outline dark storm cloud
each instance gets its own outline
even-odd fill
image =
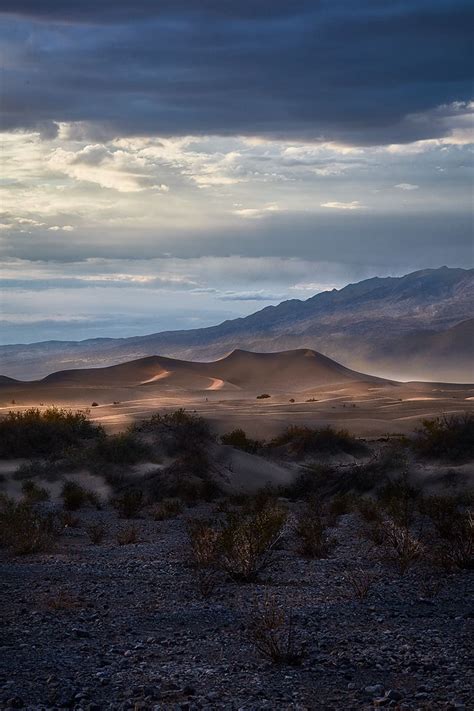
[[[452,109],[434,110],[438,107],[471,99],[469,30],[474,14],[468,3],[461,0],[398,0],[388,3],[372,0],[351,3],[340,0],[303,1],[195,0],[116,2],[2,1],[7,52],[2,101],[4,129],[36,127],[49,136],[56,122],[91,122],[97,131],[118,135],[238,134],[334,140],[363,144],[403,142],[445,135],[447,130],[444,118]]]

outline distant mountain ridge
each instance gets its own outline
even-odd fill
[[[304,301],[290,300],[263,309],[246,317],[230,320],[208,328],[180,331],[170,331],[138,337],[119,339],[95,339],[79,342],[47,342],[25,346],[0,346],[0,373],[14,377],[38,377],[64,368],[103,366],[156,354],[191,360],[209,360],[225,356],[236,348],[264,352],[307,348],[314,349],[350,367],[397,379],[418,379],[469,382],[474,381],[473,362],[474,270],[442,267],[414,272],[401,277],[376,277],[335,290],[320,293]]]

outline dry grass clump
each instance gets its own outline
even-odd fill
[[[280,506],[276,504],[267,504],[263,509],[254,511],[243,510],[228,513],[219,537],[220,563],[223,570],[233,579],[240,582],[252,582],[270,564],[274,551],[281,539],[287,515],[286,511]]]
[[[299,541],[299,549],[301,554],[307,557],[320,559],[329,557],[337,542],[327,535],[327,528],[321,514],[321,506],[315,502],[311,502],[302,510],[298,518],[296,531]]]
[[[383,530],[383,542],[388,558],[394,561],[398,567],[401,574],[403,574],[414,564],[419,561],[422,556],[424,551],[424,547],[420,540],[414,536],[408,528],[401,526],[391,519],[387,519],[384,523]]]
[[[92,544],[95,545],[100,545],[103,541],[107,533],[107,529],[105,525],[99,522],[98,523],[92,524],[87,527],[86,530]]]
[[[61,494],[63,500],[64,508],[69,511],[75,511],[87,505],[92,505],[100,509],[100,502],[95,492],[85,488],[76,482],[74,481],[66,481],[63,486]]]
[[[266,596],[263,601],[255,606],[253,613],[253,617],[248,626],[247,633],[250,640],[261,655],[275,664],[295,666],[301,664],[304,657],[304,647],[295,628],[293,615],[285,613],[273,596]]]
[[[417,431],[413,444],[415,451],[420,455],[427,458],[447,459],[451,461],[473,459],[474,455],[474,416],[471,412],[460,415],[443,416],[433,419],[427,419],[422,422],[423,427]]]
[[[135,544],[139,542],[139,532],[137,526],[128,526],[123,528],[117,532],[117,543],[122,546],[127,545]]]
[[[144,499],[143,492],[138,489],[130,489],[115,497],[111,501],[112,504],[117,511],[120,517],[129,519],[138,517],[138,516],[142,509],[144,504]]]
[[[370,571],[364,570],[361,567],[348,572],[346,578],[355,596],[361,601],[366,599],[373,585],[378,579],[378,575]]]
[[[160,521],[176,517],[184,511],[184,503],[178,498],[166,498],[152,508],[152,516],[155,521]]]
[[[220,439],[222,444],[229,445],[246,452],[254,454],[258,452],[263,446],[264,442],[254,439],[248,438],[244,430],[240,428],[236,428],[230,432],[222,435]]]
[[[10,548],[15,555],[23,555],[51,551],[54,547],[60,531],[57,519],[54,515],[41,512],[28,502],[18,502],[3,496],[0,501],[0,546]]]
[[[24,500],[30,503],[36,503],[45,501],[49,500],[50,496],[48,490],[36,484],[33,480],[29,479],[24,481],[21,488]]]
[[[447,569],[474,569],[474,515],[472,511],[466,511],[459,514],[458,520],[456,525],[453,529],[450,537],[443,541],[438,551],[438,561]]]

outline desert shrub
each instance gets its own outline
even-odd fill
[[[247,627],[247,633],[250,640],[261,655],[276,664],[299,665],[304,657],[304,647],[295,629],[293,615],[285,613],[277,603],[274,597],[267,597],[253,610],[253,617]]]
[[[135,544],[139,542],[139,532],[136,526],[127,526],[117,532],[116,540],[119,545],[130,545]]]
[[[83,487],[75,481],[65,481],[62,489],[61,496],[63,500],[64,508],[69,511],[75,511],[87,505],[92,505],[99,508],[100,504],[97,495],[92,491]]]
[[[343,515],[347,514],[351,512],[353,508],[353,498],[346,493],[343,494],[337,494],[336,496],[332,497],[329,503],[329,513],[330,517],[334,520]]]
[[[165,498],[152,509],[152,515],[155,521],[160,521],[178,516],[179,514],[183,512],[184,506],[182,501],[177,498]]]
[[[209,425],[202,417],[187,412],[183,409],[179,409],[173,412],[162,414],[156,413],[135,427],[135,431],[151,433],[158,437],[169,455],[182,454],[187,453],[191,455],[206,446],[213,438]]]
[[[133,518],[137,517],[144,505],[144,496],[142,491],[138,489],[130,489],[125,491],[111,500],[112,504],[117,511],[120,517],[125,518]]]
[[[97,407],[100,405],[95,401],[94,400],[91,404],[91,407]]]
[[[456,460],[469,459],[474,458],[474,416],[471,412],[460,415],[443,416],[433,419],[425,419],[422,423],[422,428],[418,430],[413,441],[413,446],[416,452],[423,457]]]
[[[53,549],[60,530],[56,517],[52,514],[46,514],[38,510],[28,502],[16,502],[3,496],[0,502],[0,546],[11,548],[15,555],[31,554],[41,552],[47,552]]]
[[[311,558],[327,558],[334,548],[336,544],[335,540],[328,537],[326,526],[321,515],[321,506],[316,502],[310,502],[303,510],[300,514],[297,522],[296,531],[299,541],[299,548],[302,555]]]
[[[211,521],[202,519],[190,519],[187,523],[187,532],[190,548],[192,560],[196,567],[205,568],[216,565],[219,554],[219,550],[220,532],[216,524]]]
[[[378,578],[377,574],[358,568],[347,573],[346,578],[355,596],[362,601],[366,599],[374,583]]]
[[[81,526],[81,522],[80,518],[71,511],[66,510],[60,513],[60,519],[61,525],[63,529],[74,528],[78,528]]]
[[[54,457],[59,455],[66,447],[79,444],[83,440],[89,440],[104,436],[102,428],[92,423],[86,413],[54,408],[49,408],[43,411],[34,408],[21,411],[11,411],[4,417],[0,418],[0,457]]]
[[[221,443],[225,445],[229,445],[246,452],[254,454],[263,446],[263,442],[249,438],[247,436],[244,430],[240,428],[237,428],[228,433],[221,435]]]
[[[370,498],[360,497],[356,503],[356,508],[360,516],[364,522],[369,523],[373,523],[378,522],[382,519],[382,515],[380,507],[374,499]]]
[[[201,449],[193,453],[188,453],[174,461],[171,465],[164,469],[149,475],[145,483],[148,498],[152,502],[160,501],[166,498],[179,498],[188,505],[193,505],[199,501],[213,501],[221,492],[220,487],[212,475],[212,467],[207,453]]]
[[[448,539],[453,536],[458,526],[459,520],[462,515],[458,503],[458,497],[450,496],[433,495],[420,500],[419,505],[419,512],[429,517],[436,531],[441,538]]]
[[[64,471],[64,466],[62,462],[49,460],[34,460],[30,462],[24,463],[18,467],[12,478],[18,481],[26,480],[37,478],[43,479],[49,481],[56,481],[60,478]]]
[[[255,398],[260,400],[262,399],[266,399],[271,398],[271,395],[267,393],[263,393],[259,395]]]
[[[94,524],[89,525],[86,530],[92,544],[95,545],[99,545],[102,543],[107,531],[105,525],[99,522]]]
[[[395,562],[398,567],[401,574],[405,573],[408,569],[421,558],[424,549],[422,543],[412,534],[408,528],[398,525],[395,521],[388,519],[384,522],[383,533],[383,543],[388,557]]]
[[[131,432],[126,432],[101,438],[95,445],[90,453],[89,458],[98,462],[117,465],[132,465],[144,460],[150,453],[150,449]]]
[[[407,475],[404,475],[388,481],[378,490],[378,498],[381,506],[385,509],[389,516],[397,522],[402,527],[408,528],[413,520],[421,493],[420,489],[410,484]]]
[[[270,505],[259,511],[251,512],[243,510],[228,513],[219,537],[220,563],[223,569],[235,580],[241,582],[249,582],[256,579],[259,573],[269,565],[276,546],[281,539],[283,528],[287,515],[280,506]]]
[[[447,569],[459,568],[462,569],[474,569],[474,516],[471,511],[459,512],[457,523],[452,530],[449,538],[445,539],[442,543],[438,551],[438,561]]]
[[[289,452],[293,455],[300,458],[314,454],[336,454],[341,452],[353,454],[361,453],[365,450],[365,446],[354,437],[344,430],[335,430],[329,426],[317,429],[304,426],[291,425],[281,434],[269,442],[268,447],[273,448],[286,447]]]
[[[50,497],[48,490],[44,488],[39,486],[32,480],[25,480],[22,485],[22,493],[24,498],[26,502],[34,503],[48,500]]]

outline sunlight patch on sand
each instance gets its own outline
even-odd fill
[[[164,371],[158,374],[147,380],[141,382],[140,384],[143,385],[155,382],[166,378],[171,375],[171,372],[169,371],[164,370]]]
[[[224,384],[224,380],[216,378],[212,378],[211,381],[212,381],[210,385],[206,388],[206,390],[213,391],[219,390],[223,388]]]

